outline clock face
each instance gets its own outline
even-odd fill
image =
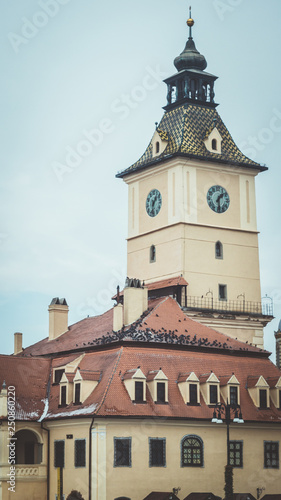
[[[155,217],[159,212],[161,208],[162,204],[162,199],[161,192],[156,189],[152,189],[149,193],[146,200],[146,208],[147,214],[151,217]]]
[[[224,213],[228,208],[230,204],[230,199],[228,194],[226,190],[222,186],[216,185],[211,187],[208,191],[207,196],[207,201],[209,206],[214,212],[219,213]]]

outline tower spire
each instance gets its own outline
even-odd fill
[[[192,39],[192,26],[194,25],[194,21],[192,17],[191,10],[191,5],[189,8],[189,17],[187,21],[187,25],[189,26],[189,39]]]

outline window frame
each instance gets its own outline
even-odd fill
[[[165,381],[156,381],[156,403],[161,404],[165,404],[166,402],[166,385]],[[159,395],[158,391],[158,387],[164,387],[164,400],[163,400],[158,397]]]
[[[215,258],[217,259],[221,259],[222,261],[223,257],[223,244],[218,240],[215,244]]]
[[[54,443],[54,467],[57,468],[64,468],[65,466],[65,440],[55,440]],[[59,444],[63,444],[63,465],[57,465],[57,460],[56,451],[57,451],[56,449]]]
[[[238,387],[234,385],[230,385],[229,388],[229,398],[230,404],[237,405],[239,404],[238,395]],[[232,397],[232,393],[234,389],[235,391],[235,401],[233,401]]]
[[[227,285],[225,284],[218,284],[218,294],[219,300],[223,301],[227,301]],[[224,290],[224,292],[222,296],[221,291]]]
[[[74,442],[74,464],[75,468],[86,468],[86,439],[84,438],[76,438]],[[83,442],[84,446],[83,455],[83,459],[85,460],[82,460],[83,464],[84,465],[78,464],[78,456],[79,450],[77,450],[77,446],[78,442]],[[81,449],[80,452],[81,454]]]
[[[135,397],[134,402],[137,403],[143,403],[145,402],[144,395],[144,381],[139,380],[135,380]],[[140,383],[142,386],[142,399],[140,399],[136,397],[138,392],[137,389],[137,384],[139,384],[138,386],[140,387]]]
[[[149,466],[150,468],[155,467],[159,468],[160,467],[166,467],[166,438],[153,437],[149,437]],[[162,463],[160,464],[152,463],[153,456],[152,445],[153,442],[161,442],[163,443],[162,454]]]
[[[263,388],[259,388],[259,409],[268,409],[268,390]],[[261,403],[264,403],[264,401],[262,401],[263,397],[262,399],[261,394],[265,395],[265,405]]]
[[[60,407],[66,407],[67,405],[67,385],[65,384],[60,386]]]
[[[239,440],[230,440],[229,443],[229,450],[228,463],[234,468],[243,468],[243,441]],[[239,453],[239,465],[237,464],[235,464],[236,457],[235,456],[236,453]],[[232,464],[230,463],[231,459],[231,453],[235,454],[234,455],[233,457],[234,463]],[[230,449],[231,445],[234,445],[234,449],[232,452]]]
[[[213,383],[210,383],[209,386],[209,404],[211,405],[215,405],[219,403],[219,398],[218,396],[219,392],[218,385]],[[216,389],[216,402],[212,401],[212,395],[211,393],[214,388]]]
[[[181,443],[181,467],[196,467],[196,468],[200,467],[204,467],[204,445],[203,441],[199,436],[195,435],[187,435],[182,438]],[[184,462],[184,445],[185,441],[189,440],[193,440],[197,440],[200,445],[199,447],[200,449],[200,463],[191,463],[189,464]],[[192,460],[193,462],[193,458],[192,456]]]
[[[121,467],[132,467],[132,455],[131,451],[132,445],[132,438],[130,437],[114,437],[114,465],[113,463],[114,468]],[[118,463],[119,458],[118,460],[117,454],[118,450],[117,449],[117,443],[122,441],[128,441],[128,464],[122,464]]]
[[[190,382],[189,385],[188,389],[189,391],[189,404],[190,406],[197,405],[199,404],[198,397],[198,383],[196,383]],[[192,397],[191,396],[192,394],[191,387],[194,391],[193,396],[196,395],[196,401],[192,401]]]
[[[266,441],[265,439],[264,444],[264,469],[279,469],[280,467],[279,447],[279,441]],[[273,445],[277,445],[277,455],[276,459],[277,463],[276,465],[272,465],[273,457],[274,450],[272,450]],[[267,459],[266,454],[269,453],[270,453],[270,461],[271,461],[270,465],[267,465]],[[270,446],[270,450],[265,449],[267,448],[265,447]]]

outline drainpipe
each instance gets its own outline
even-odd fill
[[[41,422],[41,428],[48,433],[48,440],[47,459],[47,500],[50,500],[50,487],[49,483],[50,475],[50,430],[46,428],[43,426],[43,422]]]
[[[93,416],[92,421],[89,430],[89,500],[91,500],[92,496],[91,484],[91,480],[92,462],[92,430],[94,422],[94,418]]]

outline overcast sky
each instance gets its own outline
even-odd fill
[[[95,2],[91,0],[13,0],[5,3],[0,19],[2,72],[1,87],[2,114],[0,251],[1,281],[0,307],[1,323],[1,353],[13,353],[13,332],[20,331],[25,336],[22,345],[26,346],[48,336],[48,305],[54,296],[65,297],[70,307],[70,325],[88,315],[99,314],[111,306],[110,299],[118,284],[123,285],[126,274],[127,187],[115,174],[135,162],[145,150],[163,113],[162,106],[166,105],[166,85],[161,81],[175,72],[173,60],[183,49],[188,36],[186,24],[189,3],[179,0],[145,0],[134,2],[128,0]],[[280,180],[281,98],[280,89],[281,1],[272,0],[195,0],[192,9],[195,24],[193,34],[197,48],[206,58],[209,72],[219,76],[215,88],[218,111],[237,144],[245,154],[269,167],[269,171],[259,175],[256,183],[262,293],[274,298],[275,318],[266,329],[265,347],[274,351],[274,335],[281,317],[280,252]],[[85,141],[90,134],[93,142],[90,148]]]

